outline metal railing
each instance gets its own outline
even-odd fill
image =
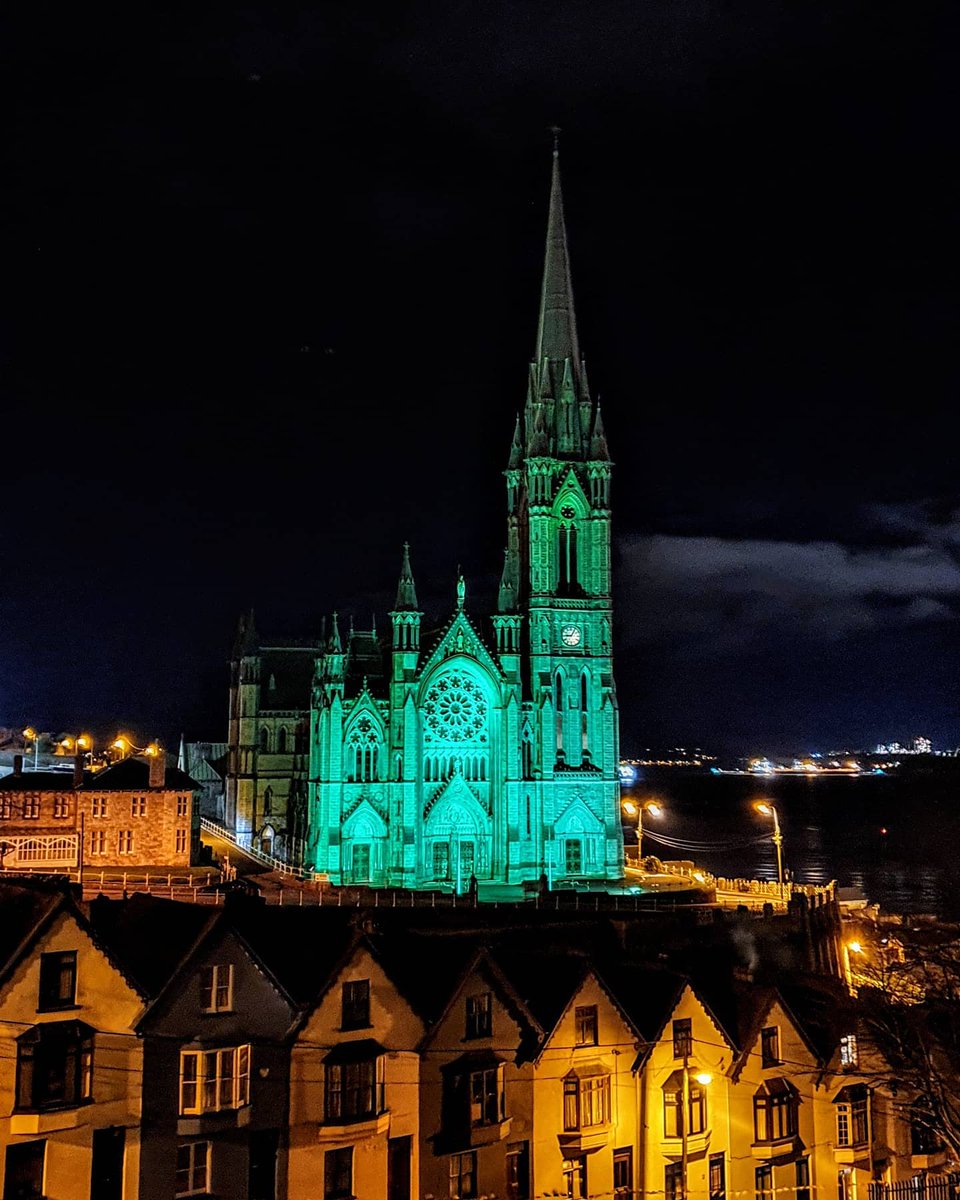
[[[294,866],[280,859],[266,853],[252,845],[251,835],[238,835],[234,831],[207,818],[200,817],[200,829],[231,843],[246,855],[265,865],[268,869],[282,875],[286,875],[301,879],[309,877],[303,868]]]
[[[868,1183],[868,1200],[956,1200],[960,1191],[960,1172],[951,1172],[947,1174],[920,1174],[909,1179],[891,1183],[875,1182]]]

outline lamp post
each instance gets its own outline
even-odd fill
[[[648,800],[637,803],[626,799],[623,803],[623,810],[630,816],[636,816],[637,850],[637,862],[639,867],[642,857],[643,815],[645,811],[649,816],[660,817],[663,813],[663,806],[654,800]]]
[[[757,811],[764,815],[772,816],[773,824],[773,834],[772,839],[776,848],[778,884],[781,894],[783,889],[782,837],[777,810],[773,804],[767,801],[762,801],[755,805]]]
[[[680,1117],[681,1123],[681,1161],[680,1200],[687,1200],[688,1190],[687,1182],[688,1170],[688,1129],[690,1114],[690,1082],[691,1068],[689,1060],[690,1056],[690,1048],[688,1044],[683,1057],[682,1096],[682,1105]],[[709,1072],[695,1070],[694,1077],[695,1081],[704,1088],[712,1082],[712,1077]]]
[[[37,730],[32,727],[28,727],[22,731],[25,739],[33,741],[34,747],[34,771],[38,770],[38,758],[40,734]]]

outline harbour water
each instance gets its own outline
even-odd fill
[[[771,837],[772,819],[755,811],[754,802],[765,799],[775,804],[783,836],[783,866],[796,881],[858,888],[885,911],[960,917],[960,870],[956,867],[960,840],[960,767],[908,768],[886,775],[832,776],[776,776],[716,775],[672,769],[641,769],[637,781],[623,790],[625,798],[660,801],[662,816],[645,818],[643,852],[667,859],[691,859],[716,875],[777,879],[776,851]],[[683,843],[684,847],[662,844],[654,839],[659,836]],[[636,842],[629,826],[625,834],[628,848]]]

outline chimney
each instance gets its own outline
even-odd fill
[[[74,788],[82,788],[84,777],[84,757],[82,753],[75,754],[73,773],[73,784]]]
[[[21,776],[23,773],[23,768],[24,758],[23,754],[19,753],[14,755],[13,764],[13,772],[15,776]]]
[[[165,754],[161,746],[157,743],[156,753],[149,758],[149,788],[163,788],[165,780]]]

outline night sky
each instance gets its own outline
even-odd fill
[[[580,334],[614,458],[617,667],[623,752],[692,743],[723,753],[827,750],[926,733],[942,746],[959,744],[960,485],[957,473],[957,5],[950,4],[619,2],[451,3],[101,7],[98,11],[30,6],[5,74],[14,87],[3,186],[7,236],[0,602],[0,725],[214,741],[226,739],[228,658],[240,613],[252,606],[263,634],[315,633],[330,610],[385,628],[406,539],[428,625],[449,612],[462,564],[469,610],[490,611],[503,555],[506,457],[534,343],[549,186],[551,125],[557,124]]]

